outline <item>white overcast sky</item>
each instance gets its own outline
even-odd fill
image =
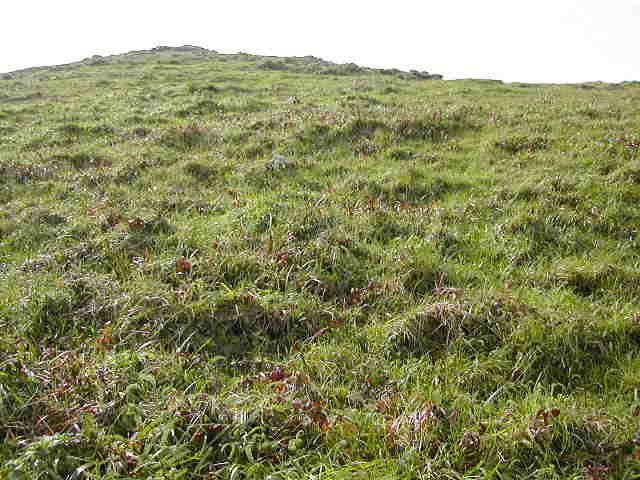
[[[96,54],[106,55],[162,45],[193,44],[227,53],[240,51],[272,55],[313,55],[340,62],[354,62],[368,66],[426,70],[450,78],[492,78],[507,81],[560,82],[640,80],[640,0],[389,0],[385,1],[335,0],[237,0],[183,1],[111,0],[0,0],[0,73],[35,66],[66,63]]]

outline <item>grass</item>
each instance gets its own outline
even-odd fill
[[[640,473],[640,239],[640,84],[528,85],[474,80],[444,81],[428,74],[335,65],[313,57],[286,59],[220,54],[196,48],[159,49],[7,74],[0,82],[0,471],[9,479],[254,479],[479,479],[632,479]]]

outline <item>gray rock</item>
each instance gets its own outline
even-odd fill
[[[266,168],[272,170],[290,168],[295,166],[295,162],[283,155],[278,154],[274,154],[271,160],[266,164]]]

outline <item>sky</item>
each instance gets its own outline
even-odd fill
[[[72,62],[97,54],[106,55],[167,45],[196,45],[226,53],[242,52],[282,56],[314,55],[337,62],[354,62],[364,66],[423,70],[442,74],[447,78],[488,78],[506,81],[569,83],[598,80],[612,82],[640,79],[640,0],[423,0],[419,1],[335,0],[312,1],[296,0],[212,0],[208,1],[86,0],[3,0],[0,22],[0,73],[23,68]]]

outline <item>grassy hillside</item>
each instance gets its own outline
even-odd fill
[[[264,479],[576,479],[633,479],[640,471],[640,84],[530,85],[477,80],[442,81],[426,73],[372,70],[312,58],[280,59],[218,54],[195,48],[154,50],[8,74],[0,78],[0,465],[0,476],[12,479]]]

